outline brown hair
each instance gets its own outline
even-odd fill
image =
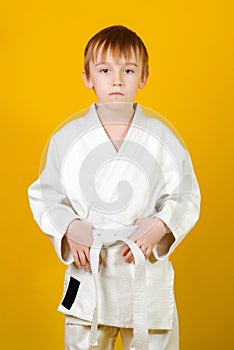
[[[148,53],[146,48],[142,40],[136,33],[129,29],[121,25],[116,25],[105,28],[94,35],[89,41],[86,46],[84,53],[84,68],[87,76],[89,79],[90,73],[89,64],[91,59],[94,62],[97,57],[98,53],[101,48],[102,54],[104,57],[109,49],[116,57],[123,56],[129,58],[133,52],[140,57],[142,64],[142,79],[147,75],[149,70],[148,63]]]

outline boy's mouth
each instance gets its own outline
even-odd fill
[[[108,94],[112,96],[115,95],[124,96],[124,94],[119,92],[115,92]]]

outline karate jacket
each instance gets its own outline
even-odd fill
[[[84,116],[70,121],[51,137],[49,144],[45,166],[38,179],[28,189],[30,206],[35,220],[43,232],[49,236],[61,261],[68,265],[65,276],[64,291],[58,310],[65,314],[92,322],[97,302],[98,304],[98,323],[122,327],[134,327],[133,316],[133,301],[134,287],[134,264],[125,263],[119,253],[119,243],[110,242],[101,249],[103,259],[107,261],[106,267],[100,265],[98,272],[100,277],[96,285],[92,274],[76,267],[71,252],[66,251],[66,260],[62,254],[61,242],[71,221],[75,219],[85,220],[92,223],[94,233],[102,230],[129,237],[136,227],[133,223],[138,217],[159,217],[171,230],[174,240],[168,234],[163,238],[164,254],[160,256],[156,245],[151,258],[144,263],[144,286],[146,293],[147,329],[173,329],[173,315],[175,308],[173,287],[174,283],[174,272],[169,257],[176,247],[193,227],[199,218],[200,202],[200,191],[188,151],[170,128],[158,118],[146,116],[140,106],[136,104],[133,120],[119,151],[116,150],[104,129],[93,104]],[[98,300],[94,289],[98,289]]]

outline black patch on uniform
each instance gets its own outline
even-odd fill
[[[70,279],[69,284],[67,289],[66,294],[61,304],[67,309],[70,310],[74,302],[80,285],[80,281],[76,280],[74,277],[70,277]]]

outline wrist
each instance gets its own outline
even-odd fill
[[[170,232],[171,232],[167,225],[166,226],[165,222],[158,218],[157,219],[157,224],[160,229],[161,237],[161,238],[166,234]]]
[[[68,235],[69,230],[72,228],[73,228],[74,223],[76,223],[76,222],[81,220],[79,219],[75,218],[77,219],[72,220],[69,224],[65,233],[65,235]]]

